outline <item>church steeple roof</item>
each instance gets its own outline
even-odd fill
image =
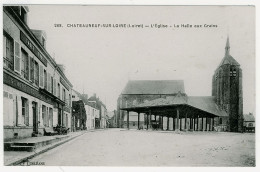
[[[225,55],[229,55],[230,47],[229,41],[229,37],[227,37],[226,45],[225,50]]]
[[[225,55],[220,64],[219,67],[226,64],[240,66],[240,65],[230,54],[230,48],[229,37],[227,37],[226,45],[225,50]]]

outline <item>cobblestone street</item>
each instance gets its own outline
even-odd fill
[[[245,133],[246,134],[219,132],[182,132],[178,133],[170,131],[144,131],[116,129],[111,129],[103,131],[87,133],[67,143],[38,156],[28,161],[33,162],[43,163],[47,166],[126,166],[208,166],[255,166],[255,134]]]

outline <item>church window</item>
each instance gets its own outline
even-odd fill
[[[235,68],[231,68],[230,71],[230,76],[237,76],[236,69]]]

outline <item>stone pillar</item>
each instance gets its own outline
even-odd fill
[[[127,111],[127,129],[129,130],[130,129],[129,126],[129,111]]]

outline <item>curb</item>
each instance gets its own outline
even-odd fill
[[[32,158],[45,152],[63,144],[74,139],[87,133],[89,132],[85,132],[80,134],[76,136],[75,136],[63,141],[59,142],[58,143],[51,146],[45,149],[41,150],[38,152],[36,152],[36,153],[23,158],[21,158],[21,159],[11,163],[4,165],[7,166],[15,166],[23,162],[27,161],[27,160]]]

